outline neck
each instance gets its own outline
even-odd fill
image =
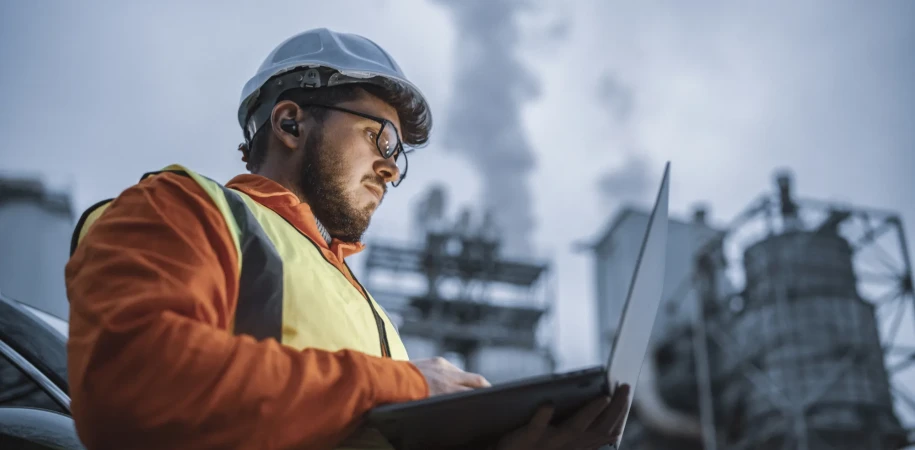
[[[295,195],[301,202],[308,203],[308,201],[295,183],[283,176],[284,172],[280,170],[275,164],[265,164],[263,168],[257,172],[257,175],[272,179],[283,186]],[[322,237],[329,246],[331,242],[332,238],[329,232],[319,219],[315,215],[314,219],[318,229]]]
[[[288,158],[281,160],[277,157],[272,157],[268,152],[268,158],[254,174],[273,180],[278,183],[296,195],[301,201],[305,202],[306,200],[298,188],[296,181],[296,172],[292,172],[288,169],[294,166]]]

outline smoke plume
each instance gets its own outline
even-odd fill
[[[444,140],[448,148],[465,156],[482,176],[483,190],[482,207],[492,210],[499,228],[503,231],[503,250],[514,255],[530,254],[531,238],[535,225],[529,181],[529,176],[535,166],[535,157],[522,124],[521,110],[524,103],[538,97],[539,86],[531,71],[521,62],[517,51],[522,40],[517,23],[519,13],[532,6],[529,1],[505,0],[462,0],[458,1],[436,0],[450,11],[457,29],[456,57],[457,61],[456,86],[449,107],[448,119],[444,125]]]
[[[615,135],[613,140],[619,144],[618,150],[626,155],[621,165],[604,173],[598,180],[597,184],[606,204],[619,205],[628,202],[636,202],[644,199],[651,191],[653,182],[650,175],[651,160],[641,150],[631,129],[631,121],[636,109],[634,89],[611,73],[607,73],[599,81],[597,88],[597,99],[608,112],[613,120],[610,129]]]
[[[644,200],[645,195],[651,192],[653,180],[649,178],[650,161],[645,157],[635,152],[630,152],[621,166],[607,172],[598,179],[598,188],[608,201],[615,203]]]

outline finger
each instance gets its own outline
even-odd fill
[[[484,388],[491,387],[491,385],[486,378],[478,374],[466,372],[462,372],[458,380],[458,384],[472,388]]]
[[[548,404],[543,406],[539,407],[532,418],[524,429],[523,436],[523,442],[531,444],[540,440],[543,435],[549,430],[551,421],[554,413],[554,408]]]
[[[563,428],[578,432],[583,432],[589,428],[611,401],[609,397],[604,396],[590,402],[576,413],[573,417],[567,420]]]
[[[450,384],[445,386],[442,393],[445,394],[449,394],[469,391],[473,390],[473,388],[458,384]]]
[[[529,427],[533,429],[544,431],[548,428],[554,412],[554,408],[549,405],[545,405],[538,408],[533,417],[529,423]]]
[[[630,385],[624,384],[617,388],[609,405],[600,415],[594,423],[592,427],[593,431],[607,435],[611,435],[618,434],[619,430],[623,423],[623,419],[627,416],[627,408],[631,391]]]
[[[439,367],[456,369],[458,368],[447,359],[440,356],[438,356],[431,359],[432,364]]]

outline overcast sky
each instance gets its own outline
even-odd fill
[[[273,47],[296,32],[320,26],[367,35],[388,50],[429,98],[437,121],[431,145],[411,157],[409,180],[389,194],[370,231],[370,237],[407,238],[412,205],[434,181],[448,186],[450,206],[478,203],[496,208],[514,232],[513,249],[541,256],[555,259],[560,298],[560,368],[595,363],[592,275],[589,256],[571,252],[572,242],[595,237],[621,203],[650,201],[665,160],[673,160],[671,211],[685,217],[695,201],[710,204],[712,221],[726,223],[762,191],[770,189],[773,169],[791,167],[802,195],[900,211],[911,243],[915,241],[915,152],[915,2],[826,0],[735,2],[623,1],[523,2],[417,0],[308,2],[124,2],[112,1],[6,1],[0,7],[0,123],[2,170],[40,174],[52,183],[73,188],[78,210],[114,195],[147,172],[177,161],[221,181],[245,170],[236,148],[242,137],[235,118],[240,89]]]

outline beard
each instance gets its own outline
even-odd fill
[[[347,183],[342,162],[338,155],[343,152],[326,147],[322,127],[317,127],[305,141],[303,166],[300,172],[299,187],[308,201],[315,216],[334,238],[351,243],[360,242],[369,225],[375,206],[370,204],[362,208],[355,207],[355,200],[346,190]],[[368,175],[360,181],[375,180],[384,190],[385,186],[380,178]]]

